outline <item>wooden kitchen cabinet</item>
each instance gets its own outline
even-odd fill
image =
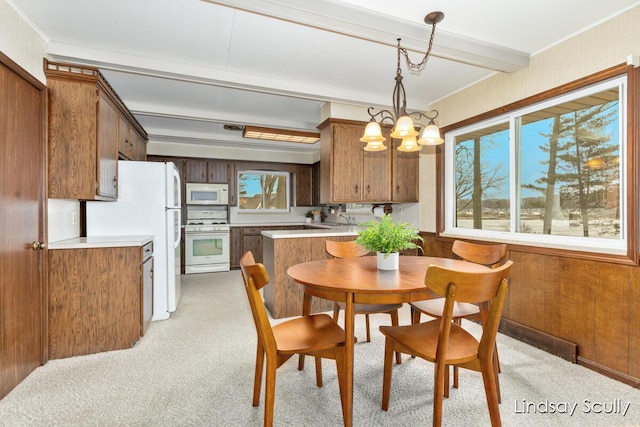
[[[363,150],[364,144],[359,140],[367,123],[353,121],[329,119],[320,125],[321,136],[320,189],[320,203],[377,202],[387,202],[391,200],[391,172],[390,151],[367,152]]]
[[[48,346],[50,359],[55,359],[128,348],[132,347],[144,332],[152,316],[152,257],[144,256],[149,244],[143,246],[58,249],[49,250],[49,299]]]
[[[304,225],[281,226],[275,225],[271,226],[266,225],[262,226],[248,226],[240,227],[236,226],[230,227],[230,265],[231,269],[235,269],[240,268],[240,259],[247,250],[253,253],[256,262],[262,262],[263,258],[263,245],[264,239],[262,235],[262,231],[269,230],[290,230],[305,229]]]
[[[120,116],[118,131],[119,151],[119,157],[122,159],[138,161],[146,161],[146,140],[140,135],[136,129],[132,127],[126,119],[122,116]]]
[[[230,269],[240,269],[240,260],[243,254],[242,249],[243,249],[242,242],[242,227],[230,227]]]
[[[313,165],[297,165],[293,177],[295,184],[295,206],[317,206],[314,202],[313,169]]]
[[[393,149],[391,153],[392,159],[392,171],[391,202],[404,202],[406,203],[419,201],[419,152],[406,152],[398,151],[397,147],[401,144],[401,140],[394,139],[392,144],[390,144]]]
[[[242,238],[242,253],[249,251],[251,251],[255,259],[256,263],[262,263],[263,257],[263,238],[261,234],[262,230],[272,229],[274,228],[254,227],[243,227]]]
[[[122,118],[145,135],[142,139],[146,142],[146,134],[102,75],[97,68],[45,61],[45,73],[47,77],[48,99],[48,135],[49,197],[61,199],[94,200],[113,200],[117,198],[117,162],[119,155],[120,138],[127,138],[118,134]]]
[[[205,183],[228,184],[228,166],[227,162],[223,160],[201,159],[186,159],[186,171],[185,182],[194,183]]]

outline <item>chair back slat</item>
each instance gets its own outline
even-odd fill
[[[493,244],[489,245],[485,244],[478,244],[459,240],[455,240],[452,247],[452,252],[463,260],[491,267],[496,267],[502,264],[505,259],[507,251],[507,244]]]
[[[367,255],[370,251],[354,241],[347,241],[343,242],[326,240],[325,244],[325,248],[327,253],[332,256],[336,258],[348,258],[359,257]]]
[[[513,263],[512,261],[507,261],[501,266],[494,269],[490,269],[480,272],[464,272],[434,265],[429,266],[426,273],[425,280],[425,285],[440,296],[447,296],[448,285],[452,283],[456,285],[455,297],[455,302],[480,303],[491,300],[496,294],[501,280],[509,277],[510,270]]]
[[[275,350],[276,344],[271,326],[262,297],[259,290],[266,285],[269,281],[268,275],[263,265],[255,262],[252,252],[248,251],[241,257],[240,262],[241,272],[251,310],[259,339],[261,339],[265,347]]]

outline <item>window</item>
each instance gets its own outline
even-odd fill
[[[290,203],[289,193],[290,175],[286,172],[262,171],[240,171],[238,174],[238,206],[239,212],[275,212],[280,213],[289,211]]]
[[[446,133],[445,194],[445,235],[509,241],[535,245],[619,254],[627,252],[627,237],[624,217],[627,213],[625,158],[626,136],[626,76],[612,79],[487,120]]]

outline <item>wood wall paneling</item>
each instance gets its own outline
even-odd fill
[[[527,336],[527,342],[553,352],[556,344],[559,356],[572,342],[577,345],[577,362],[636,387],[640,386],[640,306],[640,267],[593,260],[531,252],[524,247],[509,247],[508,256],[514,262],[507,299],[503,312],[503,318],[507,320],[513,336]],[[453,239],[437,237],[433,234],[421,233],[425,239],[425,255],[440,256],[452,256],[450,250]],[[521,324],[523,330],[512,333]],[[536,330],[540,337],[533,337]]]

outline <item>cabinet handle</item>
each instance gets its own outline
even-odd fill
[[[401,192],[400,191],[400,187],[401,186],[397,185],[396,190],[397,193]]]
[[[114,176],[113,181],[113,188],[117,188],[117,177]]]
[[[367,185],[367,192],[369,195],[370,191],[370,185]]]
[[[358,189],[358,187],[360,186],[356,185],[355,186],[355,192],[357,195],[358,192],[359,187]]]

